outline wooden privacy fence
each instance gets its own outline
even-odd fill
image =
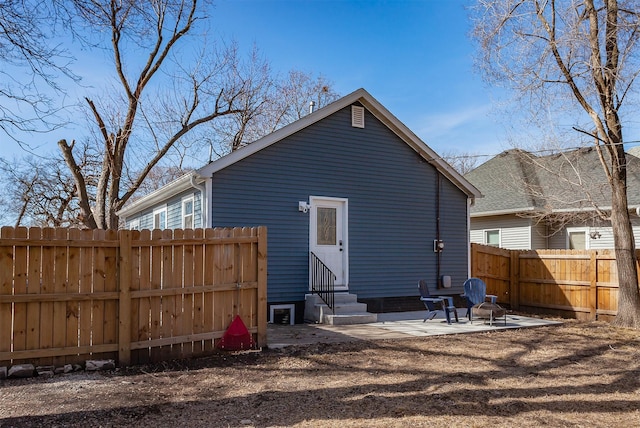
[[[88,359],[113,359],[124,365],[210,354],[235,315],[239,314],[259,347],[266,344],[266,277],[267,238],[266,227],[223,229],[116,231],[40,228],[19,228],[3,227],[0,231],[0,366],[24,362],[57,366],[82,362]]]
[[[476,244],[471,244],[471,271],[473,276],[483,279],[487,283],[487,293],[498,295],[498,301],[510,305],[511,309],[539,313],[547,313],[578,318],[584,320],[600,320],[611,321],[617,313],[618,289],[615,253],[610,250],[548,250],[526,251],[507,250]]]

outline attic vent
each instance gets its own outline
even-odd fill
[[[352,127],[363,128],[365,127],[364,120],[364,107],[356,106],[352,106]]]

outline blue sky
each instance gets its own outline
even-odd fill
[[[469,0],[359,1],[318,0],[312,1],[288,0],[217,0],[210,14],[211,26],[218,35],[237,41],[242,51],[248,52],[255,44],[274,69],[282,74],[294,69],[322,75],[332,82],[338,94],[344,95],[363,87],[438,153],[454,152],[493,155],[509,147],[505,131],[492,112],[491,94],[473,68],[473,46],[468,37],[470,26],[465,8]],[[38,153],[56,150],[57,135],[44,138]],[[1,157],[19,153],[3,135]]]
[[[473,46],[468,36],[470,26],[465,7],[471,2],[463,0],[361,1],[318,0],[314,1],[274,0],[219,0],[212,16],[214,20],[222,19],[220,30],[224,35],[234,37],[243,46],[257,45],[276,69],[284,72],[294,68],[321,74],[333,82],[338,92],[343,96],[362,86],[438,153],[455,151],[482,154],[495,154],[508,147],[505,136],[492,114],[491,93],[473,68]]]

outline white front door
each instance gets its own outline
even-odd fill
[[[338,198],[318,197],[310,196],[310,250],[336,275],[335,290],[348,290],[348,245],[347,199]]]

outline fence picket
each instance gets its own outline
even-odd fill
[[[54,275],[53,292],[56,294],[63,294],[67,293],[67,265],[68,267],[67,252],[68,248],[65,246],[56,246],[54,249]],[[67,307],[66,302],[62,301],[53,303],[53,328],[51,332],[52,337],[51,341],[54,348],[60,348],[65,346],[66,342]],[[57,228],[53,230],[54,239],[62,241],[66,240],[67,236],[67,229]],[[52,359],[52,364],[59,367],[65,364],[65,359],[63,355]]]
[[[91,344],[94,346],[104,344],[104,329],[105,307],[105,302],[102,300],[92,299],[91,314],[92,323],[91,334]],[[105,256],[104,247],[93,247],[93,270],[94,270],[92,291],[95,293],[104,292],[105,288],[106,269],[105,264]],[[94,242],[102,241],[106,238],[104,230],[93,230],[93,236]],[[102,354],[95,354],[91,356],[96,359],[103,358]]]
[[[178,334],[184,336],[188,336],[193,334],[194,320],[193,314],[194,298],[194,293],[185,291],[182,300],[183,310],[180,323],[181,329]],[[183,288],[187,289],[195,285],[194,281],[195,271],[194,260],[195,244],[186,244],[183,249]],[[182,342],[182,352],[181,357],[184,358],[193,354],[193,342]],[[194,238],[194,233],[193,229],[186,229],[184,232],[184,239],[191,242]]]
[[[138,318],[137,329],[132,336],[132,341],[148,341],[151,337],[151,297],[139,297],[133,300],[137,302],[138,310]],[[151,290],[151,269],[152,264],[151,253],[151,247],[148,245],[142,245],[138,243],[139,247],[140,260],[139,283],[139,290]],[[137,359],[137,364],[147,364],[150,360],[150,350],[147,346],[131,352],[136,361]],[[140,233],[140,241],[151,242],[151,231],[143,229]]]
[[[93,267],[94,253],[92,243],[94,242],[92,230],[82,230],[80,233],[83,245],[80,249],[80,261],[81,267],[79,289],[79,293],[93,293],[93,282],[94,274]],[[79,344],[82,349],[86,349],[92,345],[92,300],[86,300],[79,303]],[[89,352],[82,352],[77,357],[79,362],[90,358]]]
[[[105,239],[114,244],[104,248],[104,267],[105,271],[104,276],[105,280],[103,284],[105,292],[113,292],[115,297],[119,290],[118,285],[118,232],[115,230],[107,230],[105,233]],[[118,297],[104,300],[103,331],[103,344],[108,345],[118,345],[119,312],[118,307]],[[103,353],[100,358],[118,360],[118,352]]]
[[[163,258],[161,245],[156,245],[162,238],[162,230],[154,229],[151,236],[152,240],[151,257],[151,290],[162,290],[162,262]],[[161,328],[162,304],[160,296],[153,296],[150,300],[150,306],[151,310],[150,315],[150,339],[156,339],[161,338]],[[153,361],[160,361],[160,347],[153,347],[150,351],[150,359]]]
[[[207,232],[202,229],[195,230],[195,239],[203,239],[203,243],[196,245],[194,249],[194,286],[203,286],[206,284],[212,284],[212,280],[209,277],[204,261],[206,244],[204,246],[204,239]],[[193,327],[192,325],[193,334],[196,335],[204,332],[204,299],[205,293],[194,293],[193,298]],[[193,351],[194,355],[201,355],[204,351],[204,340],[197,340],[193,342]]]
[[[132,229],[130,238],[129,259],[129,265],[131,270],[129,282],[130,292],[129,297],[130,303],[129,335],[130,341],[139,341],[138,336],[140,316],[139,311],[139,299],[132,299],[131,292],[137,292],[140,288],[140,248],[137,243],[140,238],[140,232]],[[129,357],[132,365],[139,365],[139,350],[133,351],[129,348]],[[118,341],[121,342],[120,336]]]
[[[219,246],[207,244],[204,249],[204,285],[216,285],[216,278],[217,262],[216,257],[218,253],[217,249]],[[205,292],[203,298],[203,331],[214,331],[214,318],[215,314],[214,307],[214,291],[209,292]],[[214,344],[212,339],[203,340],[203,349],[204,353],[211,352]],[[215,229],[205,229],[205,238],[214,238],[219,237],[219,232]]]
[[[51,320],[45,317],[52,316],[53,305],[49,303],[30,302],[26,304],[26,349],[34,349],[51,347],[52,324]],[[28,255],[27,294],[39,294],[51,289],[48,282],[51,278],[52,260],[48,259],[46,268],[44,266],[42,255],[42,248],[38,245],[32,245],[23,249]],[[46,231],[33,227],[28,230],[29,239],[33,239],[41,242],[41,238]],[[50,358],[42,361],[43,365],[52,363]],[[47,229],[46,233],[50,233],[51,229]],[[46,273],[41,270],[46,269]],[[51,255],[50,251],[47,255]]]
[[[173,252],[172,277],[172,288],[177,289],[184,289],[183,281],[184,261],[184,246],[179,243],[180,241],[184,242],[184,231],[181,229],[174,230],[173,239],[179,242],[173,244],[172,248]],[[173,296],[173,305],[169,308],[172,312],[171,337],[177,337],[181,335],[183,330],[182,321],[183,323],[183,299],[184,293],[182,292]],[[176,343],[171,346],[171,359],[182,358],[182,343]]]
[[[134,277],[132,239],[132,232],[128,230],[122,230],[118,236],[119,245],[118,252],[118,260],[119,266],[117,270],[118,276],[118,289],[119,293],[118,306],[118,318],[119,322],[117,339],[118,343],[118,360],[121,365],[127,365],[131,364],[131,321],[134,317],[134,313],[131,301],[131,291],[132,275]]]
[[[18,351],[51,347],[51,317],[53,309],[53,303],[40,304],[40,317],[37,313],[37,307],[30,303],[14,303],[13,332],[13,350]],[[29,247],[16,245],[14,252],[14,286],[13,290],[15,294],[38,294],[50,289],[53,279],[53,258],[48,259],[48,265],[44,267],[44,259],[42,265],[42,280],[34,278],[33,283],[28,282],[28,271]],[[16,239],[29,237],[29,231],[23,227],[17,227],[14,235]],[[43,364],[51,364],[51,358],[43,360]],[[41,234],[50,233],[51,229],[44,229]],[[39,241],[39,235],[34,238]],[[19,362],[28,362],[26,359]],[[43,322],[42,317],[46,317]]]
[[[79,347],[79,302],[75,301],[65,301],[66,317],[66,340],[64,346],[70,348]],[[76,295],[79,291],[79,285],[81,273],[80,248],[76,245],[70,245],[68,249],[68,274],[67,293]],[[74,242],[80,242],[81,238],[80,229],[69,229],[68,238]],[[65,357],[65,363],[80,363],[76,356],[70,355]]]
[[[14,229],[10,227],[2,227],[0,230],[0,237],[6,244],[0,245],[0,297],[11,296],[13,292],[14,260],[14,249],[12,245],[8,243],[14,235]],[[8,353],[11,351],[12,337],[12,303],[0,303],[0,353]],[[8,366],[11,360],[0,358],[0,366]]]
[[[162,312],[160,330],[160,337],[167,338],[171,337],[172,326],[174,314],[174,304],[175,298],[171,295],[161,297],[161,310]],[[173,289],[172,279],[173,255],[173,245],[162,245],[162,289]],[[164,360],[171,359],[171,345],[166,345],[159,348],[159,359]],[[162,238],[171,241],[173,237],[173,231],[169,229],[162,230]]]
[[[266,345],[267,341],[267,325],[265,321],[267,318],[267,257],[267,229],[265,226],[257,227],[257,255],[256,260],[257,282],[258,284],[256,293],[257,317],[257,340],[258,346]]]

